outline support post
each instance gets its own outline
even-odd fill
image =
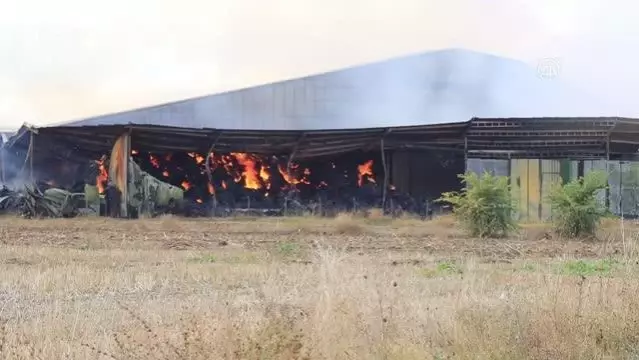
[[[120,165],[123,167],[122,171],[123,180],[121,192],[122,192],[122,200],[120,204],[121,208],[121,215],[125,218],[129,217],[128,209],[129,203],[129,165],[131,150],[131,128],[129,131],[121,136],[123,136],[123,156],[124,164]]]
[[[4,140],[0,145],[0,183],[4,183],[5,181],[5,157]]]
[[[35,137],[35,133],[32,131],[30,131],[30,136],[29,155],[28,153],[29,159],[29,172],[30,182],[34,184],[34,171],[33,164],[34,152],[35,142],[34,144]]]
[[[384,177],[382,193],[382,202],[381,206],[382,210],[382,213],[385,213],[385,207],[388,188],[389,174],[385,153],[385,141],[384,143],[385,136],[392,130],[387,129],[384,133],[380,141],[380,147],[382,164],[384,173]]]
[[[464,134],[464,173],[467,173],[468,171],[468,145],[467,136],[468,135]]]
[[[610,154],[610,135],[608,135],[606,139],[606,156],[605,167],[605,171],[608,175],[610,172],[609,166]],[[606,209],[610,211],[610,193],[609,186],[607,186],[605,192],[605,201]],[[620,193],[619,196],[621,196],[621,188],[619,189]],[[621,172],[619,175],[622,176]]]
[[[214,186],[212,177],[212,173],[210,165],[211,159],[211,155],[214,150],[217,143],[222,135],[222,132],[219,132],[210,147],[207,153],[205,165],[205,169],[207,174],[208,182],[209,185],[212,190],[211,196],[213,201],[213,206],[214,214],[218,213],[217,212],[217,205],[218,205],[215,187]]]
[[[286,171],[290,176],[291,166],[294,158],[297,153],[300,144],[303,140],[305,137],[306,133],[302,133],[288,159],[287,164]],[[289,189],[286,194],[285,196],[284,203],[284,214],[288,216],[288,205],[290,194],[292,191],[292,189]],[[294,186],[294,184],[290,184],[288,185]]]
[[[618,203],[619,211],[621,219],[621,226],[623,232],[623,219],[624,221],[623,203],[623,162],[619,160],[619,196]]]

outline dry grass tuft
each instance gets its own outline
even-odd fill
[[[367,214],[367,218],[371,220],[384,220],[388,218],[384,213],[383,209],[379,208],[373,208],[368,210]]]
[[[334,227],[335,231],[339,234],[346,235],[358,235],[363,233],[364,229],[361,219],[355,218],[352,214],[346,213],[339,213],[334,220]]]

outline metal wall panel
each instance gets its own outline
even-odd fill
[[[584,176],[590,172],[595,171],[602,171],[607,172],[607,160],[585,160],[584,163]],[[606,204],[606,197],[607,193],[606,190],[600,190],[597,194],[597,199],[602,204]]]
[[[541,168],[539,159],[515,159],[511,161],[511,191],[518,207],[518,212],[516,216],[520,221],[529,222],[533,222],[540,221],[542,209]]]
[[[541,221],[550,221],[552,214],[552,208],[548,200],[550,192],[554,185],[562,182],[561,166],[562,162],[558,160],[541,160]]]
[[[537,159],[529,159],[528,162],[528,221],[539,221],[541,214],[541,180],[540,161]]]
[[[510,160],[510,179],[511,193],[516,204],[516,213],[512,215],[516,219],[520,219],[522,211],[521,210],[522,201],[521,190],[521,182],[522,180],[520,176],[520,160],[516,159],[514,160]]]
[[[609,197],[610,211],[617,215],[627,217],[639,217],[639,163],[628,161],[609,161],[608,172]]]

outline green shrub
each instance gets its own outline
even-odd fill
[[[593,235],[601,219],[607,212],[605,207],[596,197],[597,192],[607,188],[607,173],[600,171],[594,171],[589,173],[584,177],[577,178],[565,184],[557,183],[553,185],[548,197],[552,210],[552,218],[555,229],[561,236],[574,237]]]
[[[511,193],[507,177],[493,175],[487,172],[480,176],[471,172],[459,175],[464,186],[461,192],[445,192],[438,201],[449,203],[453,206],[453,211],[456,218],[467,230],[471,236],[488,237],[498,237],[507,235],[510,231],[516,228],[512,215],[515,210],[515,205]]]

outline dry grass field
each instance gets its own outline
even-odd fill
[[[627,223],[622,234],[617,223],[608,223],[596,240],[571,241],[557,238],[542,225],[526,225],[517,236],[508,239],[488,240],[467,238],[449,218],[428,221],[340,216],[336,219],[297,218],[188,220],[169,217],[151,220],[125,221],[101,219],[48,220],[0,219],[0,358],[5,359],[482,359],[616,359],[639,357],[639,256],[635,249],[639,228]]]

